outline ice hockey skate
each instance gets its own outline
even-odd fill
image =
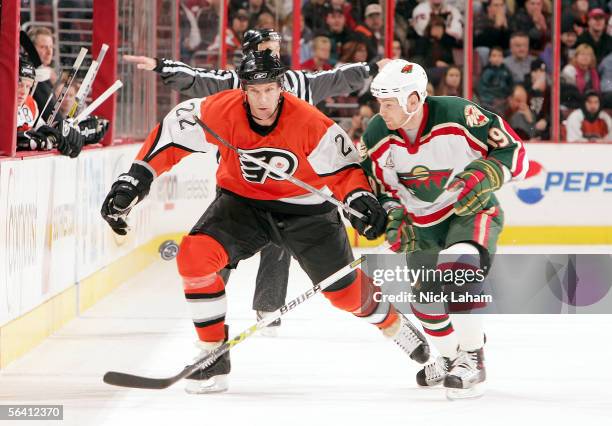
[[[230,356],[230,352],[224,352],[210,367],[196,371],[185,379],[186,381],[185,391],[190,394],[196,394],[217,393],[227,391],[229,386],[228,375],[231,369]],[[208,354],[221,345],[224,341],[214,342],[209,342],[199,341],[194,344],[202,351],[195,359],[200,359]],[[227,325],[225,329],[227,340],[228,330]]]
[[[383,334],[387,337],[392,339],[395,343],[415,361],[422,364],[426,362],[429,358],[430,351],[429,346],[425,338],[419,330],[415,328],[413,324],[405,317],[402,314],[398,313],[398,319],[389,327],[383,330]]]
[[[422,387],[433,387],[441,384],[451,368],[452,361],[449,357],[438,356],[434,361],[426,365],[417,373],[416,378],[417,384]]]
[[[278,337],[279,331],[281,324],[281,320],[279,317],[278,319],[269,324],[269,325],[260,331],[260,335],[268,337]],[[270,314],[270,312],[261,311],[257,310],[256,313],[257,322],[264,318]]]
[[[451,369],[444,379],[444,387],[447,388],[447,398],[450,400],[474,398],[482,396],[484,392],[484,384],[486,377],[486,371],[484,365],[484,357],[483,348],[473,351],[468,351],[460,350],[459,355],[453,362]]]

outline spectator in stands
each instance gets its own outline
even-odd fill
[[[577,41],[577,35],[575,31],[573,26],[565,25],[567,26],[562,26],[561,41],[561,68],[568,64],[570,60],[575,54],[575,49]]]
[[[575,55],[570,62],[563,69],[561,75],[563,83],[575,87],[580,95],[584,95],[589,90],[593,90],[600,93],[600,81],[597,69],[597,61],[592,47],[587,44],[580,44],[576,49]]]
[[[503,49],[499,46],[491,48],[488,60],[488,64],[483,69],[478,84],[478,94],[480,99],[481,105],[490,110],[499,114],[503,114],[507,108],[507,97],[511,94],[514,84],[511,72],[503,62]]]
[[[200,29],[202,42],[200,49],[207,49],[215,40],[219,31],[221,0],[207,0],[197,14],[198,29]],[[240,8],[236,8],[235,10]]]
[[[202,10],[199,5],[193,5],[192,7],[188,7],[185,3],[181,2],[180,7],[179,23],[180,29],[180,52],[181,60],[185,62],[189,62],[193,53],[200,47],[202,46],[202,37],[198,23],[198,17]]]
[[[403,58],[403,47],[400,40],[396,38],[393,41],[392,46],[392,50],[391,59],[399,59]]]
[[[461,71],[458,67],[453,65],[448,67],[445,71],[441,80],[436,90],[436,96],[462,96],[462,80]]]
[[[525,75],[530,72],[531,63],[536,59],[535,56],[529,54],[529,38],[527,34],[522,32],[516,32],[511,35],[510,42],[510,47],[511,55],[504,59],[504,63],[512,73],[513,79],[515,83],[522,83]]]
[[[536,136],[546,141],[549,137],[550,91],[550,86],[547,79],[546,64],[541,59],[537,59],[531,63],[531,70],[529,74],[525,76],[525,81],[524,83],[528,93],[528,102],[530,109],[536,116],[537,121],[535,125],[536,132]]]
[[[313,57],[309,60],[301,64],[301,70],[319,71],[330,70],[333,68],[329,61],[331,50],[331,42],[329,38],[325,36],[315,36],[312,42]]]
[[[543,50],[547,41],[551,37],[549,36],[551,26],[550,15],[543,10],[543,0],[526,0],[524,7],[519,9],[511,19],[510,28],[513,33],[518,32],[522,32],[528,35],[530,48],[537,51]]]
[[[354,29],[357,24],[357,22],[353,15],[353,5],[346,0],[331,0],[330,3],[331,7],[337,9],[341,9],[345,17],[347,27],[352,30]]]
[[[481,47],[490,48],[498,46],[503,49],[507,49],[509,45],[510,33],[505,2],[504,0],[492,0],[483,3],[483,10],[474,16],[474,45],[477,49]],[[484,49],[481,54],[481,58],[486,59],[481,62],[485,64],[489,54],[488,49]]]
[[[607,19],[607,15],[601,8],[595,8],[588,12],[588,30],[579,35],[577,41],[578,45],[585,43],[592,47],[598,63],[612,51],[612,37],[606,33]]]
[[[454,64],[453,53],[452,49],[459,46],[456,40],[445,32],[446,28],[443,19],[439,16],[432,16],[426,28],[424,36],[416,39],[414,48],[412,54],[414,61],[421,64],[428,70],[436,67],[440,68],[444,68]]]
[[[594,142],[602,140],[608,141],[612,141],[612,120],[608,114],[602,110],[599,94],[593,91],[588,91],[585,96],[585,100],[581,108],[573,111],[568,117],[566,121],[567,142],[579,142],[583,141]]]
[[[428,96],[434,96],[436,95],[435,90],[433,85],[430,80],[427,85],[427,92]]]
[[[600,87],[602,95],[602,102],[604,108],[612,108],[612,53],[603,59],[598,68],[600,76]]]
[[[374,114],[373,110],[368,104],[364,104],[359,107],[358,113],[352,116],[351,123],[351,127],[347,132],[349,136],[354,143],[357,143],[363,134],[370,120]]]
[[[274,28],[276,27],[275,22],[274,16],[271,14],[267,12],[263,12],[259,14],[255,27],[255,28],[260,29],[265,29]]]
[[[248,12],[244,9],[239,9],[231,15],[230,25],[226,30],[226,34],[225,38],[226,44],[227,58],[232,58],[235,51],[241,50],[243,37],[244,34],[248,28],[249,18]],[[221,46],[221,41],[218,34],[213,43],[209,46],[208,51],[211,52],[211,56],[209,60],[214,62],[213,54],[218,54]]]
[[[366,41],[368,48],[368,61],[372,61],[376,58],[382,58],[384,55],[383,34],[382,33],[383,29],[382,8],[378,3],[372,3],[366,7],[364,15],[364,25],[358,25],[353,29],[356,33],[361,35]]]
[[[350,40],[355,38],[355,34],[346,26],[346,19],[342,10],[336,8],[330,7],[325,10],[325,19],[328,29],[326,35],[330,40],[332,45],[331,50],[331,54],[329,62],[333,65],[339,60],[342,50],[342,45]]]
[[[291,59],[292,46],[293,40],[293,14],[289,13],[285,18],[281,33],[282,38],[281,45],[281,58],[283,59],[283,63],[289,64]],[[312,51],[310,43],[313,37],[312,31],[305,25],[303,14],[300,18],[301,29],[300,48],[300,53],[299,62],[301,63],[306,61],[312,57]]]
[[[536,116],[529,107],[528,102],[528,94],[524,84],[516,84],[513,89],[512,94],[508,99],[509,109],[505,116],[509,118],[509,123],[521,138],[525,140],[530,140],[537,137],[537,131],[535,127],[536,123]]]
[[[588,27],[589,0],[573,0],[570,9],[569,14],[566,10],[562,15],[562,27],[574,31],[578,35],[582,34]]]
[[[326,4],[326,0],[309,0],[302,6],[302,14],[305,20],[306,26],[310,28],[314,34],[319,34],[327,30],[326,20],[320,18],[326,16],[329,9]]]
[[[413,10],[412,19],[412,25],[416,33],[420,36],[424,35],[431,16],[436,15],[442,17],[446,25],[446,33],[457,40],[463,39],[463,31],[462,16],[459,10],[455,7],[449,4],[444,0],[426,0],[421,3]]]
[[[350,40],[342,45],[342,51],[340,59],[336,64],[336,67],[346,63],[367,62],[367,57],[368,53],[366,43],[360,40]]]
[[[245,8],[249,16],[248,28],[253,28],[257,26],[260,15],[264,13],[269,13],[273,18],[274,12],[267,5],[265,0],[248,0],[246,5],[241,5],[241,8]],[[274,25],[274,19],[272,19],[272,25],[267,27],[259,27],[262,28],[272,28]]]

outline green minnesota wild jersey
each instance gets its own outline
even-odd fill
[[[469,163],[478,158],[494,158],[503,165],[505,181],[523,179],[528,170],[528,162],[523,143],[506,121],[496,114],[490,112],[463,98],[448,96],[426,97],[423,119],[415,140],[411,141],[403,129],[389,130],[381,116],[377,114],[370,121],[358,145],[361,163],[381,204],[400,203],[405,206],[417,226],[432,226],[451,216],[458,192],[447,192],[446,188],[456,175],[464,170]]]

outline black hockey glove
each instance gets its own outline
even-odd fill
[[[358,190],[351,193],[346,197],[345,204],[366,216],[366,221],[360,219],[355,216],[344,213],[358,233],[365,236],[369,240],[373,240],[377,238],[385,232],[387,218],[387,214],[374,195],[367,191]]]
[[[144,166],[139,164],[133,163],[128,173],[121,174],[112,186],[101,207],[101,216],[107,221],[114,232],[120,235],[126,235],[128,226],[125,220],[131,209],[149,193],[150,186],[154,178],[153,174]]]
[[[53,145],[51,141],[43,134],[34,130],[30,130],[23,132],[17,132],[17,150],[21,151],[28,150],[35,151],[33,150],[43,151],[47,151],[53,149]]]
[[[109,121],[100,117],[94,116],[90,116],[79,123],[80,132],[84,139],[84,142],[86,145],[91,144],[95,144],[101,141],[108,129]]]
[[[59,122],[55,123],[53,127],[45,125],[36,130],[40,133],[44,134],[53,144],[61,154],[74,158],[78,156],[84,144],[84,139],[81,135],[79,130],[71,125],[67,120],[60,120]]]

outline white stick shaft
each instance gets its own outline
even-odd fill
[[[79,106],[81,106],[88,96],[98,72],[101,64],[109,47],[107,44],[103,44],[96,60],[92,61],[91,65],[75,97],[75,100],[70,110],[69,115],[70,118],[74,117],[76,113]]]
[[[47,120],[47,124],[51,125],[60,109],[63,102],[64,102],[66,94],[73,83],[75,78],[82,63],[87,53],[87,49],[83,47],[80,51],[68,75],[68,78],[64,85],[51,114]]]
[[[87,117],[105,101],[119,89],[123,86],[122,82],[120,80],[116,80],[111,86],[96,99],[75,118],[74,122],[78,123]]]

